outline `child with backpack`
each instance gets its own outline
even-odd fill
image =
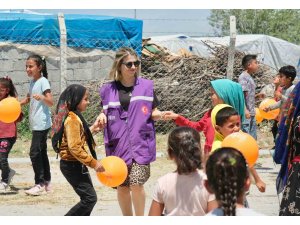
[[[173,160],[176,163],[177,167],[176,171],[167,174],[159,178],[154,189],[152,205],[149,212],[149,216],[159,216],[163,214],[170,216],[202,216],[211,210],[216,207],[215,197],[207,192],[204,186],[204,182],[206,178],[206,174],[202,171],[201,158],[200,135],[195,129],[187,127],[177,127],[169,134],[168,141],[168,152],[169,158]]]
[[[60,169],[62,173],[74,190],[80,197],[80,201],[67,212],[66,216],[89,216],[91,213],[97,201],[97,197],[87,166],[94,169],[97,172],[104,172],[104,169],[100,162],[98,162],[95,150],[95,143],[91,132],[99,131],[99,128],[95,122],[90,128],[81,113],[85,111],[89,103],[88,96],[88,91],[82,85],[72,84],[65,89],[60,96],[57,106],[52,131],[52,144],[55,151],[59,153],[61,159],[60,162]],[[89,151],[85,148],[85,142],[88,145]]]

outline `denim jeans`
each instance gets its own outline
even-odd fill
[[[60,160],[60,169],[62,173],[67,180],[71,185],[76,193],[80,196],[80,202],[74,206],[67,212],[66,216],[89,216],[91,213],[97,201],[97,196],[91,180],[91,178],[87,168],[78,161],[70,161]]]
[[[242,131],[247,133],[251,135],[256,141],[257,139],[257,134],[256,130],[257,130],[256,120],[255,116],[251,116],[249,119],[245,119],[243,123],[242,124]]]
[[[0,138],[0,168],[2,171],[2,179],[1,181],[5,182],[7,185],[8,181],[8,180],[10,169],[8,162],[8,156],[16,140],[16,137],[12,137],[10,138]]]
[[[50,166],[48,157],[47,152],[47,135],[49,131],[49,129],[41,131],[32,131],[32,140],[30,150],[30,156],[33,168],[35,175],[35,184],[44,184],[45,181],[50,181],[51,179]]]

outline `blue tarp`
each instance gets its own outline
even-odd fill
[[[143,21],[129,18],[92,15],[64,14],[67,33],[67,44],[69,47],[92,48],[98,48],[104,50],[115,50],[123,46],[133,47],[140,54],[142,47],[142,33]],[[60,46],[60,41],[59,28],[57,15],[49,14],[43,15],[39,14],[17,13],[0,12],[0,41],[9,41],[17,43],[40,45],[45,45]]]

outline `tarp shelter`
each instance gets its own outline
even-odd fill
[[[104,50],[115,50],[123,46],[131,46],[140,53],[142,46],[142,32],[143,22],[140,20],[128,18],[106,16],[90,15],[64,14],[67,33],[67,43],[68,47],[93,48]],[[18,13],[14,12],[0,12],[0,42],[7,42],[36,45],[43,45],[60,46],[60,35],[57,15],[49,14]]]
[[[203,42],[190,37],[183,34],[179,34],[179,35],[156,36],[151,37],[151,40],[148,42],[151,42],[161,46],[165,47],[170,51],[174,53],[178,53],[183,49],[187,50],[193,54],[204,57],[209,57],[210,53],[209,53],[207,48]]]
[[[236,49],[243,52],[247,54],[254,54],[258,55],[258,59],[264,64],[269,66],[274,69],[279,70],[280,67],[287,65],[291,65],[297,67],[300,57],[300,46],[281,39],[266,35],[236,35]],[[225,37],[211,37],[195,38],[196,40],[201,41],[205,41],[209,40],[218,44],[229,46],[230,36]]]

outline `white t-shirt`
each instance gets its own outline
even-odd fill
[[[46,90],[50,89],[50,85],[48,80],[44,77],[42,77],[35,81],[31,80],[30,84],[29,93],[31,98],[30,100],[30,104],[29,119],[31,130],[42,131],[40,130],[45,130],[51,127],[52,123],[51,118],[51,113],[49,107],[42,101],[35,100],[32,96],[32,95],[37,94],[42,95]]]
[[[163,203],[165,208],[164,215],[169,216],[204,216],[207,212],[207,205],[209,201],[215,200],[215,195],[209,194],[204,185],[204,181],[206,177],[205,173],[201,169],[188,175],[179,175],[177,172],[169,173],[159,178],[154,189],[153,196],[153,200],[159,203]]]
[[[236,208],[236,216],[264,216],[264,215],[257,212],[249,208]],[[223,210],[221,208],[217,208],[209,212],[206,216],[223,216],[224,214],[223,215]]]

